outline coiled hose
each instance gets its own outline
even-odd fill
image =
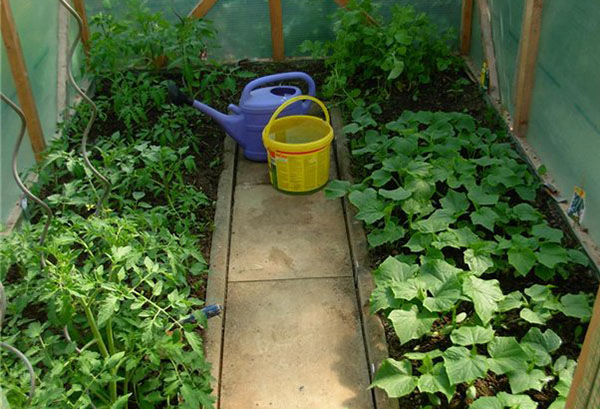
[[[75,39],[70,49],[67,64],[67,71],[69,82],[84,101],[90,105],[91,109],[91,115],[82,136],[81,147],[81,151],[85,164],[89,168],[96,178],[100,180],[104,187],[104,191],[96,205],[96,215],[100,214],[104,202],[108,196],[111,189],[111,182],[104,176],[93,166],[88,157],[87,148],[87,141],[92,126],[97,116],[98,109],[96,105],[83,91],[75,81],[72,71],[72,61],[75,51],[80,40],[83,27],[83,21],[79,15],[66,0],[59,0],[62,5],[74,16],[78,23],[78,31]]]
[[[12,156],[12,172],[17,185],[24,193],[28,198],[41,206],[46,214],[46,222],[39,241],[39,245],[43,247],[48,231],[49,227],[53,217],[53,213],[48,205],[30,191],[21,180],[17,168],[17,160],[18,154],[24,135],[26,128],[26,120],[23,111],[11,100],[1,93],[0,94],[0,99],[13,109],[21,119],[21,127],[14,149]],[[45,253],[42,248],[41,255],[41,263],[43,269],[46,265]]]

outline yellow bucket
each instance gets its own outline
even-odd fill
[[[328,182],[330,162],[330,148],[334,135],[327,109],[321,101],[311,96],[301,95],[285,102],[274,112],[270,120],[263,130],[262,140],[267,151],[270,180],[273,186],[277,189],[287,193],[311,193],[320,189]],[[277,117],[286,107],[300,100],[310,100],[316,103],[324,112],[325,120],[313,116],[301,115],[295,115],[278,118]]]

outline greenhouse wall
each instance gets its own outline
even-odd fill
[[[562,197],[570,201],[576,185],[586,191],[585,203],[586,211],[582,223],[590,232],[596,243],[600,241],[600,160],[600,118],[598,114],[600,103],[600,78],[597,74],[600,63],[600,54],[597,50],[600,36],[600,26],[596,23],[600,18],[600,2],[593,0],[566,2],[558,0],[546,0],[543,4],[542,24],[528,132],[526,138],[556,183]],[[524,11],[523,2],[513,2],[501,0],[490,0],[493,39],[496,58],[502,107],[514,115],[519,42]],[[480,68],[485,56],[482,47],[479,11],[475,3],[472,27],[472,40],[470,57],[476,67]]]
[[[23,50],[31,84],[44,134],[47,141],[55,132],[57,115],[58,29],[58,1],[20,0],[11,0],[10,3]],[[11,172],[11,157],[21,124],[19,117],[6,105],[2,103],[1,116],[0,162],[0,226],[4,223],[15,205],[21,192],[16,185]],[[9,98],[18,103],[15,87],[5,50],[3,46],[1,66],[1,91]],[[26,135],[18,158],[19,171],[23,171],[35,164],[31,145]]]

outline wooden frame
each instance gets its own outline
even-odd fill
[[[535,78],[535,74],[541,29],[543,5],[543,0],[526,0],[521,36],[519,47],[516,84],[516,91],[514,125],[515,133],[520,137],[526,137],[529,120]]]
[[[460,46],[460,51],[461,55],[469,55],[471,47],[472,31],[473,5],[473,0],[462,0],[461,23]]]
[[[276,61],[282,61],[285,57],[284,44],[281,0],[269,0],[271,31],[272,47],[273,59]]]
[[[13,78],[15,82],[15,86],[19,103],[25,115],[28,134],[35,157],[38,162],[41,160],[41,156],[46,146],[42,128],[29,78],[27,69],[16,25],[13,17],[11,8],[8,0],[0,0],[1,16],[1,32]]]
[[[210,9],[214,6],[217,1],[218,0],[201,0],[191,11],[188,15],[188,17],[197,19],[202,18],[207,14]]]
[[[600,288],[597,295],[591,320],[578,361],[578,365],[575,371],[569,394],[566,402],[565,409],[592,409],[590,400],[594,394],[593,389],[599,387],[595,382],[600,376],[600,358],[598,349],[600,345]],[[597,399],[598,395],[594,398]]]
[[[482,41],[484,49],[485,59],[487,63],[489,71],[489,87],[488,91],[492,99],[496,101],[500,100],[499,86],[496,61],[492,34],[491,19],[491,15],[489,7],[488,0],[477,0],[477,3],[480,15]]]
[[[86,57],[89,57],[90,47],[90,34],[88,22],[87,15],[85,7],[85,0],[73,0],[74,8],[81,18],[83,23],[82,33],[81,34],[81,38],[84,50]]]

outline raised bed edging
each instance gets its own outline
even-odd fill
[[[348,198],[345,196],[342,201],[355,283],[357,289],[366,349],[370,381],[372,381],[376,369],[381,362],[389,356],[384,327],[381,319],[377,316],[370,314],[370,295],[375,287],[369,263],[368,248],[366,237],[362,222],[354,218],[357,212],[355,208],[349,204]],[[338,167],[338,173],[341,179],[349,181],[353,180],[350,170],[351,159],[346,137],[342,131],[343,123],[341,112],[339,108],[332,108],[331,112],[332,124],[335,136],[334,145],[334,150]],[[390,399],[384,391],[378,388],[373,388],[374,401],[376,409],[399,409],[398,399]]]
[[[226,298],[227,278],[229,265],[230,235],[232,215],[233,197],[235,182],[235,168],[237,152],[237,145],[232,138],[225,136],[223,154],[223,170],[219,179],[211,245],[209,271],[206,290],[206,304],[218,304],[224,307]],[[217,408],[219,396],[222,361],[222,338],[226,311],[225,308],[219,316],[212,318],[208,321],[204,336],[204,340],[206,359],[211,365],[211,375],[213,379],[213,394],[217,400]]]

